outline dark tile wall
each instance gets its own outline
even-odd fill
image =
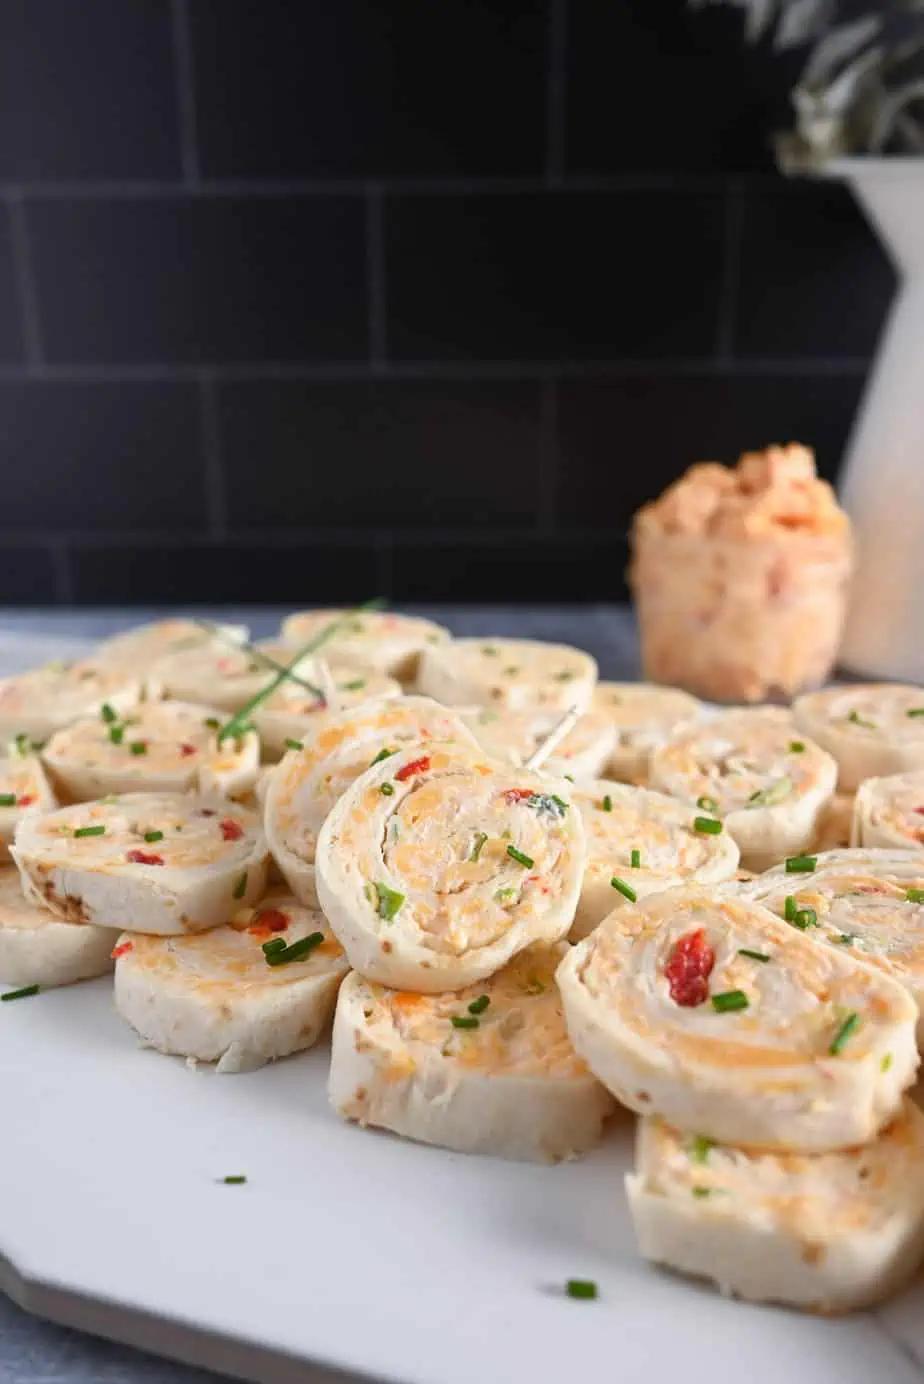
[[[735,9],[688,10],[683,0],[341,0],[329,5],[259,0],[0,0],[0,602],[338,601],[385,593],[397,600],[601,601],[622,595],[627,526],[633,509],[698,457],[732,459],[743,448],[796,437],[815,444],[824,474],[834,476],[893,286],[892,272],[849,194],[834,184],[786,183],[774,172],[768,144],[801,58],[744,49]]]

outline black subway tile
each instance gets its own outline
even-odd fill
[[[299,543],[267,540],[261,543],[207,543],[96,546],[88,544],[74,545],[70,557],[74,600],[79,603],[109,605],[182,604],[195,603],[266,604],[279,603],[294,607],[359,602],[384,593],[381,589],[381,563],[373,543],[354,544],[307,540]]]
[[[0,531],[25,529],[118,531],[124,529],[201,529],[205,523],[205,474],[200,452],[200,426],[196,385],[181,383],[95,382],[84,383],[27,381],[0,384],[0,429],[4,451],[4,481]]]
[[[165,179],[177,176],[179,165],[175,86],[172,65],[169,0],[5,0],[0,9],[0,178],[20,181],[88,179]]]
[[[394,603],[427,602],[524,604],[606,602],[623,599],[627,593],[623,576],[627,548],[620,534],[545,537],[527,535],[487,537],[475,532],[468,536],[448,536],[427,541],[397,538],[392,558],[391,597]]]
[[[408,359],[593,359],[709,355],[714,347],[723,243],[723,204],[719,194],[647,191],[631,193],[490,194],[474,196],[397,196],[386,198],[388,345],[393,355]]]
[[[872,352],[894,289],[895,275],[887,257],[849,192],[838,185],[784,182],[748,185],[745,195],[735,348],[738,354],[749,357],[865,357]]]
[[[356,358],[366,352],[364,205],[357,197],[220,197],[35,201],[27,205],[46,353],[52,362],[179,362]]]
[[[403,0],[395,5],[374,0],[338,0],[333,4],[294,4],[289,0],[193,0],[191,13],[203,171],[209,177],[346,177],[504,175],[540,172],[543,157],[546,29],[543,3],[521,0],[499,6],[486,0]]]
[[[348,528],[435,527],[469,522],[473,515],[483,527],[529,525],[538,516],[539,386],[530,382],[418,381],[304,383],[292,381],[228,383],[220,391],[220,426],[231,528],[334,525]]]
[[[22,358],[22,334],[21,313],[16,284],[16,266],[14,262],[9,207],[0,204],[0,362],[7,363],[19,362]]]
[[[760,449],[772,443],[799,441],[815,447],[821,473],[834,480],[863,382],[859,375],[780,375],[763,376],[654,376],[565,380],[559,385],[557,483],[557,517],[562,527],[601,527],[625,533],[635,510],[679,476],[691,463],[707,459],[733,463],[742,451]]]
[[[54,604],[58,598],[53,558],[50,548],[38,544],[19,546],[4,543],[0,548],[0,606],[38,606]]]

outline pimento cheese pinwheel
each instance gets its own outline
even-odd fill
[[[259,818],[240,806],[208,794],[132,793],[74,806],[24,819],[18,826],[12,851],[27,896],[66,920],[156,935],[172,935],[204,930],[226,921],[232,908],[250,906],[264,892],[268,854]]]
[[[597,664],[590,655],[569,646],[522,639],[485,639],[465,638],[425,648],[418,675],[418,690],[448,705],[471,705],[492,707],[498,710],[564,712],[573,707],[584,712],[589,708],[597,678]]]
[[[649,683],[629,683],[599,682],[596,687],[593,700],[593,710],[608,717],[614,728],[616,739],[605,771],[608,777],[631,783],[646,783],[649,758],[653,750],[681,731],[704,719],[706,709],[698,699],[678,689]]]
[[[826,1314],[871,1306],[896,1290],[917,1267],[924,1252],[924,1114],[909,1100],[875,1139],[864,1146],[813,1155],[744,1150],[677,1131],[655,1117],[639,1121],[635,1171],[626,1178],[629,1205],[640,1250],[647,1259],[716,1283],[722,1292],[753,1301],[783,1303]]]
[[[28,740],[40,745],[58,730],[85,716],[97,714],[105,703],[122,715],[130,711],[141,701],[144,688],[141,682],[120,671],[105,667],[93,659],[69,663],[54,663],[0,680],[0,741],[23,744]]]
[[[409,1138],[457,1150],[544,1161],[556,1161],[582,1153],[599,1141],[604,1120],[616,1104],[575,1054],[567,1034],[553,973],[567,946],[563,943],[528,947],[493,976],[465,990],[432,995],[390,990],[353,973],[342,986],[336,1012],[329,1088],[331,1103],[343,1117],[390,1130]]]
[[[0,861],[9,861],[9,850],[18,824],[25,814],[47,811],[57,806],[57,800],[44,772],[40,759],[25,746],[20,754],[15,745],[11,745],[8,754],[0,759]]]
[[[264,758],[277,761],[296,743],[313,736],[319,716],[330,710],[337,712],[372,702],[391,700],[402,695],[401,684],[385,674],[340,665],[330,670],[336,697],[336,704],[331,708],[323,697],[314,696],[304,688],[290,681],[285,682],[264,700],[254,712],[252,718],[259,734]]]
[[[800,737],[787,713],[779,708],[765,708],[729,711],[708,722],[681,733],[654,751],[650,759],[649,786],[700,806],[702,810],[701,830],[716,830],[705,820],[711,816],[721,819],[740,848],[742,865],[751,870],[761,870],[811,845],[822,812],[834,794],[837,770],[834,760],[810,740]]]
[[[19,874],[13,865],[0,866],[0,982],[13,986],[38,986],[45,988],[63,985],[105,974],[112,969],[111,951],[118,937],[118,930],[76,922],[66,922],[24,897]]]
[[[164,658],[214,643],[217,636],[237,643],[247,639],[248,627],[224,624],[208,628],[194,620],[181,617],[173,617],[167,619],[130,628],[99,643],[94,656],[101,666],[116,669],[143,680]]]
[[[282,623],[281,638],[288,646],[301,647],[337,619],[350,615],[350,619],[342,629],[324,645],[325,655],[333,661],[388,674],[406,685],[414,682],[421,654],[426,648],[438,646],[450,640],[450,634],[446,629],[426,619],[389,612],[361,610],[353,612],[326,609],[293,613]]]
[[[484,750],[498,758],[518,765],[527,762],[560,722],[562,713],[546,713],[499,711],[484,707],[459,712]],[[543,763],[543,771],[553,775],[568,776],[578,782],[599,777],[610,757],[615,741],[615,731],[607,716],[591,711],[582,715]]]
[[[216,1062],[219,1073],[248,1071],[311,1046],[329,1024],[339,986],[348,970],[343,952],[318,909],[306,909],[287,893],[277,891],[264,897],[257,907],[238,910],[227,924],[192,937],[159,937],[124,934],[116,947],[115,1007],[149,1047],[204,1062]]]
[[[899,982],[857,961],[846,948],[822,947],[760,905],[687,885],[617,909],[565,958],[557,973],[572,1042],[594,1073],[621,1102],[641,1114],[658,1114],[679,1128],[747,1147],[822,1152],[868,1141],[898,1112],[903,1091],[913,1082],[918,1063],[915,1036],[917,1006]]]
[[[854,792],[865,779],[924,768],[924,688],[900,684],[864,684],[833,687],[797,698],[793,705],[793,714],[801,732],[811,737],[837,760],[839,772],[838,787],[843,792]]]
[[[407,748],[372,765],[339,799],[321,828],[315,860],[319,902],[353,967],[371,981],[424,993],[464,988],[491,975],[532,942],[561,940],[570,928],[580,891],[586,854],[582,818],[570,799],[568,782],[489,761],[482,752],[453,742]]]
[[[216,707],[227,713],[234,713],[242,708],[275,678],[280,667],[289,667],[295,652],[280,642],[264,641],[248,648],[234,648],[227,642],[207,638],[191,646],[177,651],[159,661],[154,670],[166,696],[172,699]],[[296,677],[310,680],[313,660],[309,655],[294,666],[291,671]]]
[[[850,838],[851,846],[917,849],[924,847],[924,769],[867,779],[860,785],[854,798]]]

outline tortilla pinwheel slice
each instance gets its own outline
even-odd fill
[[[847,950],[821,946],[759,904],[733,896],[687,885],[617,909],[564,959],[557,974],[572,1042],[594,1073],[621,1102],[640,1114],[658,1114],[679,1128],[746,1147],[821,1153],[868,1141],[897,1113],[903,1091],[913,1082],[918,1062],[915,1038],[917,1007],[901,984],[855,959]]]
[[[502,760],[518,765],[526,763],[561,721],[561,712],[548,713],[497,711],[485,707],[459,712],[485,751]],[[615,744],[615,730],[606,716],[590,711],[582,715],[542,764],[543,772],[556,776],[567,776],[578,782],[600,777]]]
[[[567,944],[537,944],[526,949],[493,976],[461,991],[430,995],[388,989],[353,973],[342,986],[335,1018],[329,1090],[332,1105],[344,1117],[426,1143],[461,1151],[551,1162],[580,1155],[599,1141],[604,1121],[616,1103],[575,1054],[567,1034],[554,973]]]
[[[648,683],[599,682],[594,693],[593,710],[608,717],[614,728],[616,738],[610,758],[605,768],[606,776],[625,782],[642,784],[647,781],[649,759],[652,751],[679,732],[704,719],[707,709],[698,699],[680,689]]]
[[[415,680],[422,651],[450,641],[449,631],[429,620],[390,612],[325,609],[294,613],[284,620],[279,634],[284,643],[294,649],[308,643],[336,620],[348,617],[340,630],[324,644],[323,653],[330,661],[376,671],[393,677],[406,686]]]
[[[896,1291],[919,1265],[924,1251],[924,1114],[908,1099],[891,1122],[867,1145],[821,1154],[751,1152],[680,1132],[655,1117],[643,1119],[638,1125],[635,1170],[625,1178],[629,1206],[641,1254],[649,1260],[714,1282],[723,1293],[752,1301],[781,1303],[820,1313],[840,1313],[874,1305]]]
[[[18,823],[27,815],[51,810],[57,806],[57,800],[46,776],[40,758],[24,747],[24,753],[19,753],[14,743],[7,754],[0,759],[0,862],[9,862],[9,851]]]
[[[729,833],[710,834],[697,831],[694,824],[699,811],[663,793],[605,780],[574,786],[571,797],[582,815],[587,841],[587,859],[580,898],[570,938],[577,941],[588,935],[615,907],[684,883],[715,884],[734,878],[740,854]]]
[[[426,648],[422,656],[417,685],[420,692],[448,705],[480,706],[509,711],[565,712],[574,706],[580,711],[589,710],[597,677],[597,664],[590,655],[569,646],[519,639],[485,639],[465,638]]]
[[[908,849],[921,849],[924,845],[924,769],[867,779],[860,785],[854,798],[850,838],[851,846]]]
[[[343,952],[319,910],[306,908],[284,891],[267,894],[255,908],[239,909],[227,924],[190,937],[158,937],[124,933],[116,947],[115,1002],[117,1010],[150,1048],[204,1062],[216,1062],[220,1074],[248,1071],[310,1047],[327,1028],[347,966]]]
[[[247,626],[224,624],[210,626],[182,617],[173,617],[130,628],[102,641],[97,647],[95,657],[101,666],[116,669],[143,680],[163,659],[216,643],[219,639],[237,642],[246,640],[248,633]]]
[[[151,792],[218,792],[228,797],[245,795],[255,784],[260,756],[258,736],[252,731],[219,741],[222,712],[202,705],[168,701],[141,704],[123,719],[107,704],[97,716],[83,719],[56,733],[42,751],[43,763],[65,799],[86,801],[112,793]]]
[[[402,695],[401,684],[388,675],[338,664],[330,669],[336,696],[335,706],[329,706],[323,695],[315,697],[307,690],[290,681],[285,682],[259,705],[251,718],[259,733],[264,758],[277,762],[296,743],[312,737],[319,716],[327,711],[338,712],[373,702],[389,701]]]
[[[64,920],[157,935],[174,935],[203,930],[224,923],[233,909],[252,905],[265,890],[268,853],[260,822],[254,814],[215,795],[131,793],[64,808],[23,820],[17,829],[12,854],[21,876],[24,894]]]
[[[105,667],[93,659],[69,663],[54,663],[0,680],[0,743],[16,743],[24,753],[31,745],[39,746],[57,731],[84,717],[99,714],[102,705],[109,705],[122,716],[139,705],[144,690],[142,682],[120,671]]]
[[[119,935],[117,930],[63,920],[24,897],[19,874],[13,865],[2,865],[0,869],[0,983],[16,987],[37,985],[43,988],[50,988],[100,976],[112,970],[111,952]]]
[[[431,741],[455,740],[475,748],[476,741],[457,714],[427,698],[409,696],[383,702],[370,702],[340,710],[317,713],[300,749],[289,752],[273,773],[266,791],[264,817],[268,842],[273,858],[293,893],[305,904],[316,904],[315,863],[317,841],[322,825],[339,798],[374,761],[409,745],[424,746]]]
[[[650,761],[649,786],[699,806],[704,816],[719,818],[739,846],[742,866],[760,871],[812,845],[822,813],[834,794],[838,767],[830,755],[796,731],[789,714],[780,708],[765,708],[730,711],[680,734],[653,752]]]
[[[793,713],[800,732],[811,737],[836,759],[839,771],[838,786],[841,792],[855,792],[865,779],[924,768],[924,688],[900,684],[859,684],[833,687],[797,698],[793,705]]]
[[[262,641],[251,648],[235,648],[223,640],[206,640],[177,651],[158,662],[154,670],[166,696],[172,699],[219,708],[223,713],[232,714],[242,709],[276,677],[280,668],[289,666],[296,652],[277,641]],[[292,668],[293,675],[311,683],[317,696],[317,684],[310,679],[314,659],[307,655]],[[310,689],[302,686],[303,695],[310,695]]]
[[[491,762],[480,750],[453,743],[418,745],[377,761],[342,795],[323,824],[317,844],[316,878],[319,901],[354,968],[371,981],[428,994],[463,988],[489,977],[532,942],[562,940],[571,925],[580,892],[585,856],[584,830],[567,782]]]

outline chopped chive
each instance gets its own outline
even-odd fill
[[[566,773],[562,777],[572,783],[576,782],[573,775]]]
[[[451,1018],[451,1023],[454,1028],[468,1030],[472,1030],[476,1029],[480,1026],[480,1022],[478,1018],[473,1016],[467,1016],[453,1015]]]
[[[624,896],[629,902],[637,902],[637,893],[629,884],[618,876],[611,877],[610,885]]]
[[[906,892],[906,900],[915,903],[924,903],[924,889],[918,888],[909,888]]]
[[[856,1011],[852,1011],[844,1019],[838,1028],[830,1045],[829,1051],[830,1055],[840,1055],[849,1039],[859,1028],[861,1024],[860,1016]]]
[[[120,746],[123,742],[125,729],[123,725],[115,724],[110,724],[108,728],[108,737],[111,743]]]
[[[15,793],[4,793],[0,795],[0,806],[5,807],[16,806],[17,797]]]
[[[747,995],[739,989],[715,994],[711,997],[713,1009],[717,1012],[733,1012],[749,1008],[749,1001]]]
[[[5,1002],[33,996],[40,993],[40,985],[34,984],[16,990],[8,991],[0,995],[0,1001]]]
[[[481,651],[484,656],[492,656],[490,657],[498,656],[499,651],[496,647],[488,645],[482,646]]]
[[[152,830],[144,833],[143,839],[147,843],[153,843],[163,839],[164,837],[164,832],[160,830]]]
[[[303,742],[291,737],[286,737],[284,742],[286,747],[289,749],[299,751],[303,748]]]
[[[784,919],[789,922],[792,922],[798,910],[794,895],[786,895],[784,902]]]
[[[406,896],[392,889],[380,882],[376,882],[374,886],[376,891],[377,913],[379,917],[389,922],[393,920],[405,901]]]
[[[792,791],[794,786],[791,779],[787,777],[783,777],[767,787],[752,794],[748,801],[748,806],[775,805],[783,801]]]
[[[811,927],[816,927],[818,924],[816,911],[810,908],[798,909],[791,920],[791,924],[800,930],[804,931]]]
[[[910,718],[924,717],[924,707],[920,707],[909,709],[905,714]]]
[[[526,800],[526,806],[539,812],[544,812],[554,817],[564,817],[568,809],[568,804],[558,796],[538,793],[532,793]]]
[[[601,809],[605,812],[609,813],[612,812],[612,799],[610,795],[605,795],[602,800],[601,805]]]
[[[287,944],[283,937],[274,937],[262,944],[262,949],[265,955],[269,955],[286,950]]]
[[[110,724],[117,720],[117,713],[113,707],[108,703],[103,703],[100,709],[100,714],[101,718],[105,723]]]
[[[697,1199],[706,1199],[711,1193],[711,1189],[702,1185],[698,1186],[695,1186],[691,1189],[693,1197]]]
[[[208,728],[216,730],[219,729],[221,723],[217,717],[209,717],[204,719],[204,725]]]
[[[694,818],[693,825],[695,831],[702,834],[716,835],[721,833],[723,829],[721,821],[711,818],[698,816]]]
[[[366,679],[356,679],[341,685],[341,690],[352,692],[360,690],[366,686]]]
[[[469,858],[470,861],[477,862],[480,858],[482,850],[488,838],[488,834],[480,831],[475,833],[475,840]]]
[[[884,1073],[888,1072],[892,1065],[892,1053],[886,1053],[881,1060],[880,1065],[880,1071]]]
[[[566,1284],[566,1294],[573,1299],[580,1300],[594,1300],[598,1298],[598,1285],[594,1282],[589,1280],[569,1279]]]
[[[242,1185],[247,1183],[247,1177],[244,1175],[227,1175],[220,1179],[220,1182],[225,1185]]]
[[[877,728],[876,723],[866,718],[862,717],[856,709],[852,709],[847,719],[851,723],[866,728],[873,729]]]
[[[232,897],[237,900],[243,897],[246,891],[248,876],[246,870],[235,881],[232,892]]]
[[[836,940],[838,944],[847,945],[851,945],[856,939],[856,935],[854,934],[841,933]]]
[[[566,669],[554,674],[554,680],[561,682],[566,682],[572,680],[576,675],[574,671]]]
[[[507,851],[507,855],[513,860],[524,868],[531,869],[534,867],[534,860],[514,846],[508,844]]]
[[[558,809],[561,816],[565,815],[568,809],[568,804],[559,796],[555,794],[550,795],[550,800]]]
[[[770,962],[771,958],[768,954],[746,948],[738,948],[738,954],[762,963]]]
[[[705,1164],[708,1158],[710,1152],[715,1146],[715,1141],[704,1136],[698,1135],[694,1135],[691,1140],[690,1145],[690,1157],[693,1162],[700,1164]]]
[[[387,781],[380,786],[379,791],[383,796],[389,797],[394,795],[395,790],[393,784],[389,781]]]
[[[799,740],[792,740],[789,745],[789,749],[791,753],[800,753],[804,752],[806,747],[804,742]]]
[[[497,890],[494,895],[494,900],[500,903],[504,903],[508,902],[515,897],[516,893],[515,889],[509,887],[505,887]]]
[[[632,849],[630,856],[630,864],[632,868],[641,868],[641,854],[639,849]]]
[[[318,931],[310,934],[283,948],[267,952],[264,947],[264,952],[267,963],[273,967],[304,959],[324,941],[324,934]]]
[[[487,994],[482,994],[468,1005],[468,1012],[473,1015],[479,1015],[485,1011],[490,1005],[490,998]]]
[[[717,814],[719,805],[716,799],[702,794],[697,800],[696,805],[705,811]]]
[[[25,733],[17,733],[13,741],[15,752],[19,757],[26,757],[31,753],[34,747],[30,737]]]
[[[74,838],[95,837],[103,836],[106,830],[105,825],[88,826],[75,829],[74,834]]]
[[[369,768],[381,762],[397,753],[397,749],[390,749],[386,747],[383,747],[370,763]]]
[[[133,741],[129,746],[131,754],[135,756],[141,756],[147,754],[148,747],[145,741]]]
[[[809,873],[814,872],[817,864],[817,857],[813,855],[801,855],[787,858],[785,862],[785,872],[790,873]]]
[[[516,676],[520,670],[518,665],[510,665],[502,670],[504,676]]]

